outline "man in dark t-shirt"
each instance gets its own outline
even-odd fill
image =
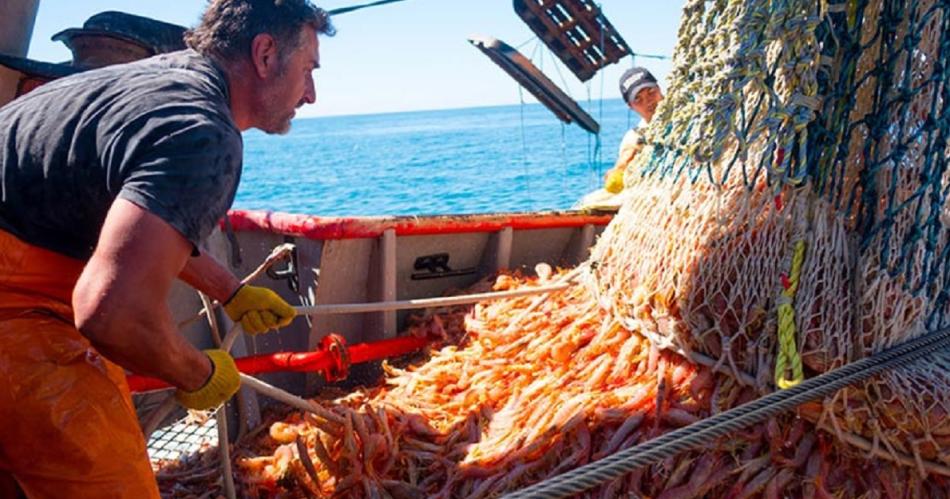
[[[0,422],[0,474],[11,474],[29,497],[159,497],[126,383],[124,369],[164,379],[177,387],[176,398],[189,409],[209,409],[222,404],[240,387],[234,360],[223,350],[198,351],[175,330],[165,298],[176,277],[224,304],[225,312],[253,335],[289,324],[295,310],[267,288],[245,286],[199,248],[233,201],[242,169],[242,130],[257,128],[269,133],[286,133],[297,106],[316,101],[312,72],[319,65],[318,34],[334,34],[326,13],[304,0],[213,0],[199,25],[186,36],[189,50],[78,74],[50,83],[0,109]]]
[[[241,173],[242,138],[229,109],[227,80],[211,60],[190,49],[82,74],[50,83],[0,109],[0,184],[3,188],[0,204],[0,228],[27,242],[84,261],[92,257],[105,216],[115,199],[124,199],[163,219],[196,247],[232,203]]]

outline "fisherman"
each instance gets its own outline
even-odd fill
[[[224,403],[240,387],[235,361],[223,350],[198,351],[176,330],[166,299],[176,277],[224,304],[225,313],[252,335],[288,325],[295,310],[275,293],[262,287],[244,286],[202,249],[203,242],[233,202],[242,168],[242,131],[255,127],[267,133],[287,133],[296,108],[316,101],[312,71],[319,66],[318,34],[334,34],[327,13],[305,0],[212,0],[197,27],[186,34],[187,50],[81,73],[50,82],[0,109],[0,474],[12,475],[28,497],[160,497],[125,379],[125,369],[163,379],[177,387],[177,401],[190,409],[209,409]]]
[[[641,131],[651,121],[660,102],[664,97],[655,77],[644,67],[633,67],[624,72],[620,79],[620,93],[627,105],[642,118],[636,127],[628,130],[622,139],[616,163],[605,175],[604,187],[587,194],[574,206],[575,209],[605,211],[618,211],[623,201],[623,196],[619,195],[624,190],[624,175],[627,168],[642,148],[644,142]]]
[[[658,105],[664,97],[655,77],[646,69],[642,67],[634,67],[624,72],[620,79],[620,92],[626,104],[642,118],[637,127],[628,131],[622,139],[617,160],[614,167],[605,174],[605,190],[613,194],[621,192],[624,187],[624,174],[628,166],[642,148],[643,142],[641,131],[652,119]]]

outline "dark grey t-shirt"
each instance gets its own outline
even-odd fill
[[[229,111],[227,83],[222,72],[208,59],[188,49],[128,64],[93,70],[52,82],[0,108],[0,227],[27,242],[82,260],[91,256],[108,209],[116,198],[127,199],[161,218],[175,228],[197,248],[232,204],[240,176],[242,163],[242,139]]]

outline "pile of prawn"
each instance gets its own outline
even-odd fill
[[[436,497],[493,497],[525,487],[756,398],[757,394],[728,377],[657,348],[641,335],[609,320],[583,284],[543,297],[526,297],[430,311],[412,320],[408,334],[440,335],[442,342],[424,361],[400,369],[386,364],[384,384],[330,399],[318,397],[319,413],[288,412],[232,449],[239,494],[248,497]],[[587,491],[583,496],[612,498],[620,496],[673,497],[948,497],[948,484],[939,477],[921,477],[916,470],[871,457],[846,447],[805,419],[792,413],[713,442],[702,450],[680,454]],[[500,275],[491,286],[498,291],[549,284],[561,274],[541,269],[540,276]],[[181,484],[189,478],[173,465],[157,472],[164,496],[181,498],[197,491]],[[214,453],[209,452],[194,471],[196,487],[215,492],[219,482],[199,472],[213,469]]]

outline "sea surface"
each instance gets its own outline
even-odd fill
[[[599,138],[574,125],[564,125],[541,104],[302,119],[295,120],[289,135],[271,136],[255,131],[245,133],[245,166],[234,207],[322,215],[412,215],[555,210],[570,208],[583,194],[601,187],[603,175],[614,163],[622,135],[639,120],[619,99],[581,103],[602,126]]]

